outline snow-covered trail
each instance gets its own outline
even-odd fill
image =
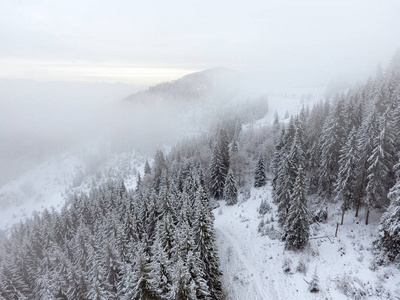
[[[338,238],[329,239],[320,237],[335,233],[336,224],[341,217],[340,203],[330,204],[330,213],[327,223],[311,224],[310,246],[299,252],[285,250],[283,242],[273,234],[262,234],[257,231],[262,217],[264,222],[264,228],[275,228],[275,232],[280,230],[276,218],[276,205],[272,202],[271,191],[271,183],[269,182],[264,188],[252,188],[250,198],[246,199],[240,198],[238,204],[231,206],[226,205],[225,201],[220,201],[220,207],[214,210],[215,220],[216,238],[223,275],[222,279],[227,299],[232,300],[282,300],[301,299],[322,300],[369,299],[373,300],[382,299],[400,299],[399,270],[393,266],[370,268],[373,257],[371,246],[379,220],[377,211],[374,211],[373,225],[364,225],[359,217],[355,218],[350,214],[346,214],[345,223],[339,228]],[[320,292],[311,294],[307,287],[314,274],[318,275]],[[256,211],[264,199],[270,204],[271,210],[263,217]]]
[[[287,299],[288,294],[287,291],[282,291],[282,285],[287,284],[286,280],[277,274],[281,269],[278,262],[275,258],[278,253],[270,251],[271,243],[281,243],[278,241],[273,241],[266,237],[261,237],[257,232],[257,227],[260,220],[257,210],[261,200],[270,197],[270,188],[257,190],[252,198],[233,206],[227,206],[222,200],[220,208],[215,210],[215,223],[217,242],[219,249],[224,285],[229,299],[247,300],[272,300]]]
[[[240,243],[235,236],[230,233],[228,229],[220,227],[222,228],[217,228],[216,234],[220,244],[224,244],[227,249],[227,253],[230,257],[228,259],[230,264],[229,269],[231,275],[233,270],[239,273],[244,277],[240,278],[237,274],[236,280],[247,280],[249,281],[244,281],[246,285],[242,291],[242,293],[246,295],[246,299],[252,299],[256,300],[259,299],[263,300],[270,299],[280,299],[274,286],[269,286],[268,289],[262,284],[262,279],[260,278],[260,274],[256,269],[252,262],[246,256],[241,247]]]

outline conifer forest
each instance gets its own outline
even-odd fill
[[[0,11],[0,300],[389,300],[400,300],[400,1],[311,0],[187,1],[110,1],[21,1],[3,0]]]
[[[223,198],[228,206],[235,206],[250,187],[262,190],[271,180],[272,202],[261,201],[259,214],[265,214],[275,205],[281,240],[287,251],[308,251],[311,224],[325,221],[332,213],[329,209],[331,203],[340,204],[340,226],[351,214],[361,218],[368,226],[371,210],[383,211],[377,235],[370,245],[377,265],[400,264],[399,226],[400,176],[399,170],[400,128],[400,58],[396,55],[387,70],[380,71],[363,85],[353,87],[329,99],[315,102],[312,106],[304,105],[299,112],[283,122],[276,120],[271,124],[255,129],[243,129],[249,118],[242,114],[220,121],[207,133],[184,140],[173,147],[167,154],[158,149],[150,163],[146,160],[143,174],[138,173],[135,189],[127,189],[123,179],[109,178],[99,185],[94,182],[87,189],[69,195],[62,209],[45,209],[14,225],[1,244],[0,258],[0,296],[5,299],[222,299],[229,296],[224,293],[219,251],[216,242],[213,210]],[[311,211],[310,202],[319,209]],[[314,280],[312,289],[319,289]]]

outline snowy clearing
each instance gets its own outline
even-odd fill
[[[340,221],[340,206],[336,204],[330,204],[329,211],[334,213],[329,216],[326,224],[311,224],[310,246],[302,252],[289,251],[284,249],[284,243],[277,239],[271,239],[268,235],[262,236],[257,230],[262,217],[257,211],[262,199],[267,199],[272,210],[263,217],[265,222],[264,228],[269,228],[273,225],[274,229],[279,230],[278,223],[274,220],[268,223],[273,215],[275,219],[276,207],[272,202],[271,187],[269,182],[266,187],[251,189],[251,197],[247,200],[241,199],[237,205],[227,206],[223,200],[220,207],[214,210],[217,241],[223,274],[223,282],[229,299],[247,299],[251,300],[288,299],[398,299],[400,295],[400,271],[393,266],[379,267],[372,265],[372,255],[371,251],[372,242],[376,235],[376,228],[379,222],[380,212],[374,211],[370,220],[370,225],[364,225],[364,211],[355,219],[353,210],[346,213],[344,225],[339,227],[338,238],[334,238],[336,223]],[[320,292],[311,294],[308,290],[308,283],[312,278],[315,271],[318,276]]]

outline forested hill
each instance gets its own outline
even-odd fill
[[[113,178],[111,174],[108,183],[99,185],[94,179],[91,189],[74,194],[60,211],[46,210],[13,227],[0,246],[0,298],[16,299],[222,299],[229,296],[223,282],[231,285],[242,284],[235,281],[239,274],[226,277],[221,273],[220,256],[225,255],[221,261],[232,263],[230,255],[236,253],[259,290],[258,295],[266,295],[261,283],[267,281],[276,287],[272,278],[253,274],[253,270],[265,270],[281,261],[289,252],[289,256],[304,255],[308,261],[324,264],[331,253],[317,253],[327,250],[326,245],[319,248],[325,239],[330,241],[329,248],[336,242],[344,256],[344,242],[325,236],[316,236],[316,227],[327,228],[336,221],[329,209],[341,203],[342,219],[348,217],[345,212],[359,214],[363,211],[366,224],[371,213],[379,209],[385,210],[374,249],[375,258],[371,265],[399,262],[400,246],[399,234],[400,222],[400,67],[400,56],[396,56],[389,68],[378,73],[364,85],[344,92],[331,99],[317,103],[312,108],[305,107],[287,122],[280,123],[278,114],[272,125],[244,126],[247,121],[253,122],[258,115],[249,113],[238,105],[236,113],[219,119],[210,130],[177,143],[166,154],[158,150],[150,164],[147,160],[142,175],[138,176],[135,190],[128,190],[122,179]],[[257,234],[244,222],[251,222],[244,215],[243,203],[249,200],[247,208],[253,207],[260,200],[259,208],[250,212],[257,223],[259,214],[268,214],[268,220],[261,216],[256,245],[263,245],[268,248],[257,249],[264,265],[251,269],[251,258],[245,260],[241,249],[253,248],[251,237]],[[219,245],[234,246],[234,251],[218,253],[212,208],[217,201],[229,205],[229,215],[235,220],[216,217],[221,229],[241,227],[231,225],[236,219],[245,227],[243,233],[227,231]],[[293,273],[287,260],[277,278],[291,280]],[[330,265],[342,272],[353,269],[343,267],[346,260],[339,260]],[[233,238],[245,234],[249,243],[243,247],[241,240]],[[270,178],[272,182],[274,203],[265,195],[269,195]],[[317,292],[319,288],[313,278],[310,291]],[[291,286],[291,296],[299,291],[298,286]],[[298,269],[301,274],[306,273],[304,262]],[[362,286],[356,299],[366,295]],[[358,262],[367,270],[362,256]],[[235,268],[225,265],[223,269],[228,271]],[[368,274],[376,275],[372,266]],[[357,251],[370,251],[360,246]],[[378,290],[370,295],[383,295]],[[279,274],[274,269],[267,274]]]
[[[145,163],[144,175],[138,177],[136,190],[126,190],[123,181],[111,177],[108,183],[98,186],[94,180],[88,192],[79,192],[69,199],[61,211],[46,210],[15,226],[0,247],[0,295],[7,299],[213,299],[222,299],[221,274],[213,224],[214,217],[211,211],[211,197],[219,198],[230,197],[232,205],[237,202],[238,189],[242,190],[252,182],[253,159],[258,158],[259,153],[272,152],[273,140],[268,128],[255,130],[249,129],[242,135],[242,118],[222,120],[212,131],[177,144],[166,157],[160,150],[156,153],[153,164]],[[239,116],[246,112],[240,111]]]
[[[291,216],[297,208],[292,205],[293,193],[299,188],[295,182],[302,176],[306,177],[301,186],[302,193],[319,195],[317,200],[322,208],[330,201],[342,202],[342,225],[348,209],[354,208],[357,217],[362,206],[366,208],[365,221],[368,225],[370,210],[377,208],[388,208],[381,220],[380,237],[376,250],[384,252],[382,259],[386,259],[399,261],[400,248],[398,227],[400,223],[400,218],[398,214],[400,176],[399,172],[400,144],[400,57],[399,52],[385,71],[378,70],[375,78],[370,80],[364,85],[338,95],[331,101],[320,102],[311,109],[304,108],[299,114],[291,119],[289,124],[282,129],[280,137],[277,142],[273,165],[274,180],[273,178],[274,198],[279,207],[279,223],[289,232],[294,229],[287,228],[287,218]],[[303,224],[305,237],[308,227]]]
[[[123,183],[113,181],[71,198],[60,212],[46,210],[14,228],[1,250],[0,277],[0,296],[8,299],[221,299],[220,271],[213,226],[213,216],[210,209],[208,197],[203,186],[201,169],[192,168],[186,172],[186,178],[177,179],[178,172],[168,176],[163,154],[159,152],[152,170],[147,169],[143,181],[139,180],[136,191],[127,191]]]
[[[126,97],[126,101],[129,101],[142,104],[156,101],[179,102],[192,102],[190,103],[202,102],[209,100],[217,101],[226,100],[236,96],[240,90],[240,78],[241,74],[238,72],[220,67],[190,74],[176,80],[152,86],[145,90]]]

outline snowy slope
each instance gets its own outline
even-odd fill
[[[371,244],[376,234],[376,228],[379,222],[380,213],[375,211],[368,226],[364,225],[364,211],[359,218],[354,218],[354,212],[350,211],[346,214],[344,225],[339,228],[338,237],[334,238],[336,223],[340,221],[340,206],[333,204],[329,206],[330,215],[326,224],[312,224],[310,246],[302,252],[285,251],[283,242],[267,235],[262,236],[257,230],[262,217],[257,211],[262,199],[267,199],[272,208],[271,212],[264,216],[264,222],[276,217],[276,207],[272,202],[270,183],[264,188],[252,189],[250,198],[246,200],[241,199],[237,205],[227,206],[223,201],[220,208],[215,209],[215,225],[225,288],[229,299],[251,300],[288,299],[398,299],[400,295],[400,271],[392,266],[386,267],[375,267],[372,262]],[[312,279],[314,272],[318,275],[320,282],[320,293],[312,293],[308,291],[308,282]],[[272,225],[279,231],[276,219],[263,227],[269,229]],[[286,262],[290,269],[285,272],[283,267]]]
[[[0,207],[2,208],[0,212],[0,229],[4,229],[24,218],[31,216],[33,211],[42,211],[45,207],[49,208],[52,207],[56,208],[64,203],[64,199],[63,194],[66,188],[71,184],[76,173],[82,164],[81,160],[74,156],[66,154],[63,154],[52,159],[27,172],[15,180],[11,181],[0,187]]]
[[[243,128],[244,130],[251,127],[255,128],[259,128],[273,123],[275,115],[275,113],[278,113],[279,121],[282,122],[289,122],[289,116],[299,113],[303,106],[306,107],[312,108],[314,104],[321,100],[324,100],[324,96],[323,96],[325,88],[323,87],[313,87],[315,88],[293,89],[288,89],[276,91],[271,92],[267,94],[268,98],[268,104],[269,112],[262,118],[256,121],[249,124],[244,125]],[[307,95],[307,98],[306,98],[302,95]]]
[[[0,187],[0,230],[7,230],[12,225],[26,218],[31,216],[34,211],[40,212],[45,208],[53,208],[58,209],[62,207],[68,195],[72,194],[76,192],[88,190],[92,184],[100,184],[110,179],[117,180],[123,180],[128,189],[135,188],[138,172],[143,173],[144,163],[144,158],[134,151],[119,153],[108,152],[101,149],[99,145],[91,143],[84,145],[84,149],[66,151],[65,153],[58,155]]]

